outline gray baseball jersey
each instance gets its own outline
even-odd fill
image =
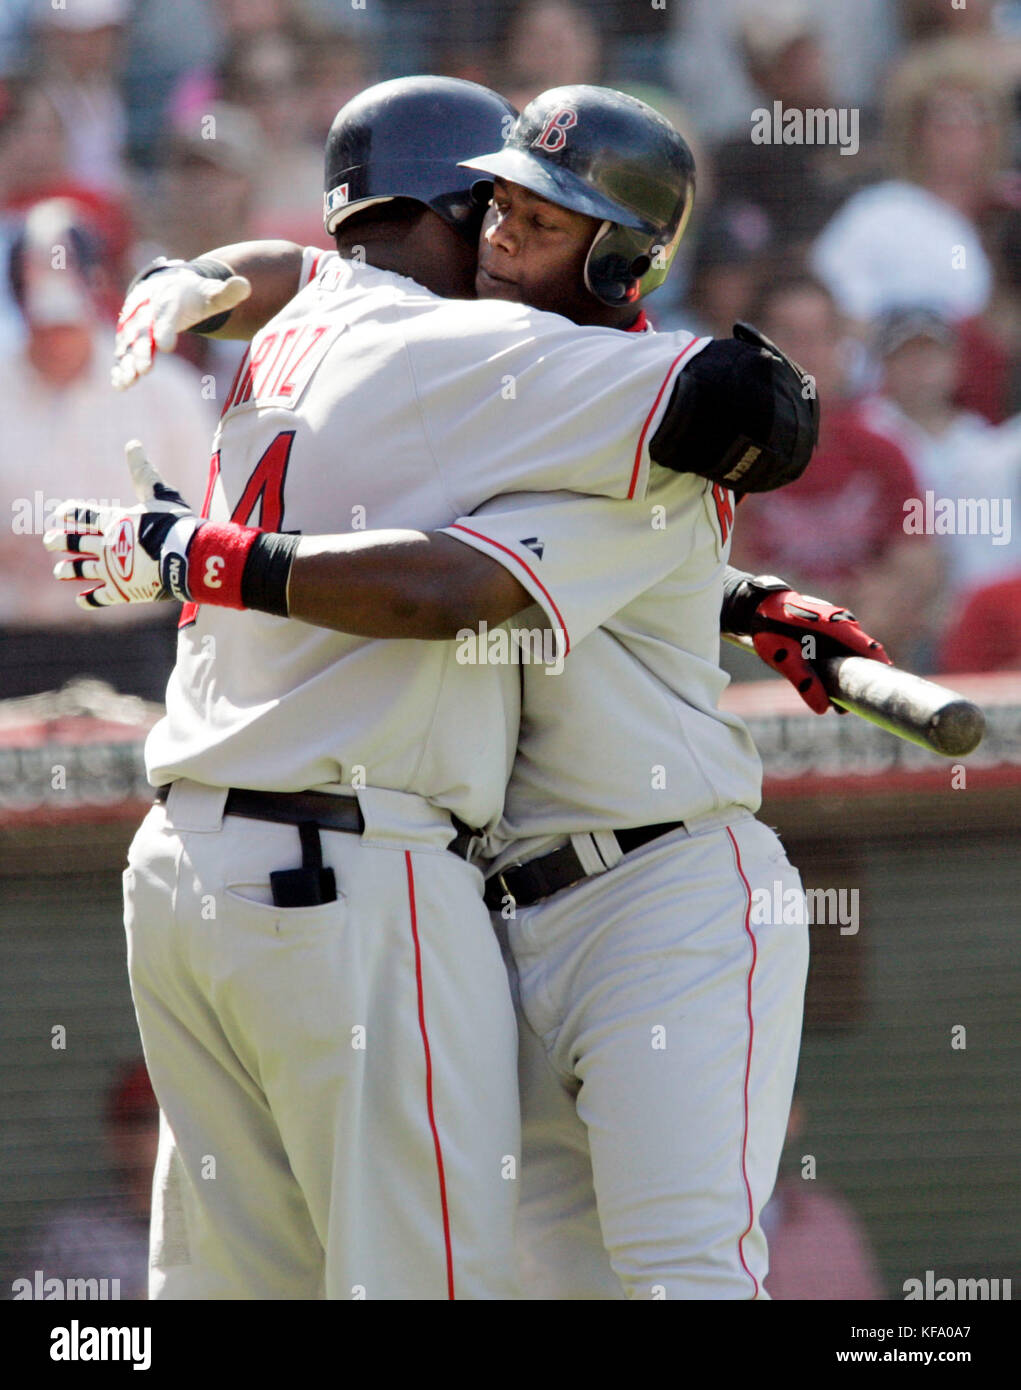
[[[622,503],[582,497],[501,497],[445,529],[451,535],[502,560],[530,590],[539,606],[534,622],[565,630],[563,669],[529,662],[522,665],[524,700],[517,757],[506,793],[504,813],[490,847],[499,860],[533,857],[551,837],[699,818],[735,805],[755,811],[760,802],[761,762],[743,722],[717,707],[728,678],[719,666],[720,614],[723,573],[729,553],[734,503],[731,493],[696,476],[674,474],[655,466],[645,497]]]
[[[647,450],[676,374],[705,343],[687,334],[627,338],[612,329],[584,328],[522,306],[441,300],[405,278],[328,254],[320,259],[314,278],[255,338],[229,393],[216,437],[204,514],[270,529],[314,533],[387,528],[440,529],[502,493],[572,490],[622,502],[643,496],[652,467]],[[456,643],[366,640],[262,614],[205,608],[185,612],[177,664],[168,688],[166,717],[149,736],[146,765],[154,785],[183,777],[213,785],[282,790],[363,784],[418,793],[479,827],[498,817],[516,743],[519,694],[517,673],[505,666],[458,664]]]
[[[755,899],[781,890],[803,906],[800,882],[775,835],[750,815],[759,805],[762,766],[744,725],[717,708],[727,678],[718,665],[722,586],[734,519],[735,497],[720,485],[654,468],[645,495],[622,503],[582,497],[500,497],[446,529],[449,534],[501,560],[526,584],[537,603],[527,620],[563,633],[563,661],[522,666],[523,702],[518,750],[501,821],[489,841],[494,871],[570,842],[587,877],[524,905],[506,890],[497,916],[518,1001],[523,1164],[518,1234],[522,1278],[529,1297],[605,1299],[616,1289],[634,1298],[761,1298],[768,1255],[759,1216],[775,1180],[796,1070],[807,953],[805,919],[762,923],[751,911]],[[682,823],[626,854],[612,830]],[[537,651],[520,637],[515,650]]]

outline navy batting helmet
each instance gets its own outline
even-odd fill
[[[469,81],[445,77],[417,76],[384,81],[365,90],[348,102],[335,116],[325,146],[324,227],[331,236],[346,217],[370,205],[405,197],[429,207],[474,244],[479,230],[481,208],[471,190],[483,180],[458,165],[469,150],[502,142],[518,114],[510,104],[491,90]]]
[[[695,188],[695,161],[685,140],[664,117],[643,102],[612,89],[573,84],[547,91],[526,106],[499,151],[463,161],[466,167],[519,184],[551,202],[602,220],[585,263],[585,285],[597,299],[610,306],[628,304],[649,294],[664,282],[691,210]]]

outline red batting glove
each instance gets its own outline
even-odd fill
[[[817,655],[853,655],[892,664],[883,646],[863,630],[851,612],[820,599],[786,589],[767,594],[755,608],[750,622],[754,647],[763,662],[784,676],[795,688],[806,704],[816,713],[825,714],[830,707],[830,700],[818,675],[804,654],[803,639],[808,633],[819,638]]]

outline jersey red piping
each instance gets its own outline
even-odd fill
[[[510,556],[523,568],[546,598],[559,623],[560,629],[564,634],[564,656],[570,652],[570,638],[562,615],[548,591],[535,574],[533,570],[512,550],[502,544],[483,534],[472,530],[458,523],[454,523],[446,529],[460,530],[483,541]]]
[[[670,382],[674,372],[678,365],[701,340],[695,338],[672,362],[643,426],[637,445],[633,469],[628,494],[628,498],[633,500],[640,470],[643,449],[646,436],[667,386]]]
[[[448,1300],[455,1300],[451,1236],[442,1150],[435,1119],[433,1100],[431,1054],[425,1018],[421,953],[418,932],[412,860],[410,851],[405,851],[411,926],[414,948],[419,1026],[422,1039],[425,1062],[426,1096],[429,1123],[433,1138],[437,1170],[445,1248]]]
[[[743,1093],[744,1117],[741,1157],[741,1171],[748,1202],[748,1225],[739,1239],[738,1252],[741,1265],[754,1284],[753,1298],[757,1298],[760,1290],[758,1280],[748,1267],[744,1255],[743,1244],[754,1223],[754,1205],[747,1173],[747,1151],[749,1120],[749,1108],[748,1091],[754,1032],[752,1008],[752,982],[757,960],[757,945],[750,926],[751,889],[742,867],[740,854],[735,837],[728,826],[727,833],[733,846],[738,872],[745,887],[747,898],[744,926],[752,946],[752,957],[747,980],[747,1008],[749,1032]]]

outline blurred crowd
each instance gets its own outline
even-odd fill
[[[159,1140],[159,1110],[143,1058],[123,1062],[111,1079],[102,1105],[102,1128],[108,1168],[103,1193],[88,1199],[79,1197],[53,1207],[31,1227],[9,1260],[12,1297],[73,1298],[72,1282],[91,1281],[101,1292],[86,1289],[78,1298],[148,1299],[148,1257],[152,1178]],[[65,1292],[54,1295],[53,1288],[52,1280],[59,1280]]]
[[[201,501],[214,419],[238,357],[233,345],[191,337],[155,378],[118,397],[107,384],[114,316],[127,280],[156,254],[188,258],[214,246],[266,235],[321,245],[321,147],[334,112],[359,89],[382,78],[429,70],[486,82],[520,106],[541,90],[572,81],[616,85],[658,106],[690,140],[699,166],[696,211],[671,278],[648,306],[656,327],[729,335],[735,320],[752,320],[800,362],[824,406],[818,458],[797,485],[740,504],[733,562],[850,606],[900,664],[939,673],[1021,668],[1021,555],[1012,530],[1021,464],[1021,0],[589,0],[173,0],[3,0],[0,16],[0,347],[3,365],[0,491],[11,518],[0,533],[0,699],[54,687],[73,673],[102,675],[121,688],[160,700],[173,652],[173,616],[151,609],[95,615],[86,631],[37,540],[49,502],[81,492],[111,501],[126,491],[122,444],[134,434],[189,499]],[[809,143],[791,112],[834,111],[828,143]]]

